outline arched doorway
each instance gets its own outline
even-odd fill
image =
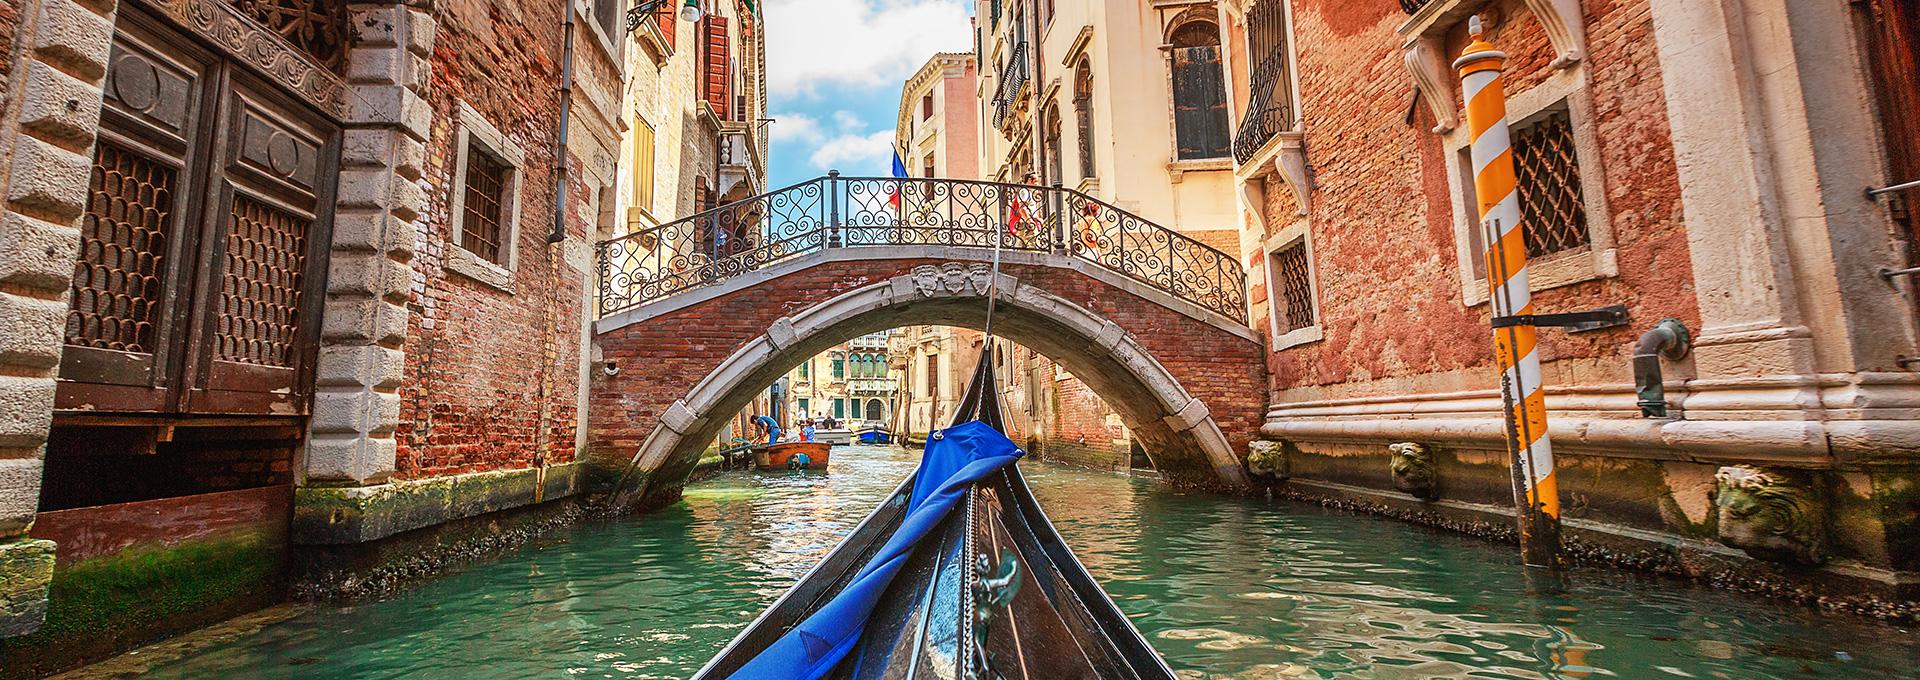
[[[874,422],[882,420],[884,411],[884,405],[882,401],[878,399],[871,399],[866,403],[865,412],[865,418],[867,421]]]

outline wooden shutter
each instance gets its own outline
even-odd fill
[[[724,119],[729,118],[730,106],[729,51],[728,18],[714,15],[706,18],[706,34],[703,96],[717,115]]]
[[[1178,154],[1179,159],[1217,158],[1227,155],[1230,140],[1220,53],[1216,45],[1173,49],[1173,95],[1175,107]]]
[[[660,30],[661,37],[668,52],[675,51],[678,28],[677,14],[681,7],[676,2],[667,2],[661,4],[654,12],[653,18]]]

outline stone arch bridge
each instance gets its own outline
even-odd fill
[[[589,414],[589,452],[601,472],[596,485],[645,502],[671,499],[726,421],[768,385],[807,357],[862,334],[918,323],[985,329],[989,295],[996,295],[993,333],[1037,350],[1065,366],[1114,406],[1162,474],[1175,483],[1216,488],[1244,488],[1247,480],[1240,454],[1262,425],[1266,387],[1262,343],[1244,321],[1245,272],[1232,257],[1078,192],[1056,188],[953,180],[846,178],[831,175],[600,244],[599,293]]]

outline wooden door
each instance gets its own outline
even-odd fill
[[[63,410],[103,413],[293,415],[306,413],[307,377],[317,336],[339,130],[323,117],[284,97],[230,62],[129,5],[120,14],[106,81],[101,128],[73,286],[56,406]]]
[[[1219,158],[1228,155],[1230,137],[1220,50],[1217,46],[1176,47],[1172,51],[1172,84],[1175,113],[1175,124],[1179,159]]]

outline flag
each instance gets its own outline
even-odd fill
[[[903,195],[904,181],[889,184],[889,203],[895,210],[897,215],[900,209]],[[905,164],[897,148],[893,156],[891,174],[893,178],[903,180],[908,177]]]

